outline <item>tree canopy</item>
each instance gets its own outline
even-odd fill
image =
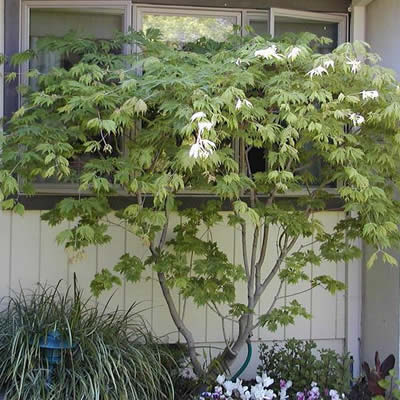
[[[172,48],[161,41],[157,30],[118,36],[112,41],[98,41],[72,35],[42,40],[37,51],[56,51],[73,54],[80,60],[69,69],[55,68],[44,75],[33,69],[26,74],[37,81],[37,89],[21,88],[25,103],[6,124],[1,140],[0,194],[3,208],[23,212],[21,194],[34,194],[36,180],[74,181],[79,187],[79,198],[66,197],[42,217],[54,226],[68,219],[72,226],[58,235],[58,241],[79,255],[90,244],[103,244],[111,240],[107,232],[113,196],[120,194],[130,199],[131,203],[115,212],[120,224],[141,239],[149,249],[149,256],[142,260],[134,254],[123,254],[115,268],[101,271],[91,283],[95,295],[121,281],[120,275],[129,281],[139,281],[144,269],[151,266],[156,273],[173,320],[187,342],[195,373],[204,373],[195,350],[193,336],[181,317],[171,294],[174,289],[200,306],[208,306],[224,320],[233,318],[239,326],[237,337],[228,338],[221,360],[229,366],[254,329],[261,325],[273,330],[280,324],[292,324],[296,315],[309,316],[303,306],[294,299],[279,307],[274,303],[260,315],[255,314],[256,305],[274,277],[279,277],[280,287],[308,280],[310,287],[322,286],[333,293],[345,285],[326,275],[308,276],[304,267],[328,261],[350,260],[361,253],[351,240],[360,238],[375,248],[370,265],[379,257],[394,264],[395,260],[384,250],[398,243],[399,204],[392,195],[399,188],[400,132],[400,90],[392,72],[377,65],[379,58],[363,42],[345,43],[329,54],[320,55],[314,50],[326,40],[311,34],[287,35],[278,39],[232,35],[223,44],[204,38],[185,46],[185,52]],[[199,226],[210,228],[221,221],[222,201],[230,205],[229,224],[241,231],[243,263],[234,264],[212,239],[199,237]],[[328,208],[332,198],[339,200],[348,216],[338,223],[333,232],[327,232],[314,213]],[[200,209],[180,207],[179,200],[183,193],[206,193],[216,198]],[[166,240],[173,212],[179,212],[182,218],[174,228],[174,239]],[[237,303],[236,290],[239,281],[246,282],[246,303]],[[13,56],[13,63],[23,63],[35,55],[34,50]],[[275,260],[267,251],[269,240],[276,244],[278,255]],[[307,245],[298,245],[300,238],[319,245],[317,250]],[[229,316],[220,311],[221,304],[229,305]],[[271,237],[270,229],[278,226],[278,237]]]

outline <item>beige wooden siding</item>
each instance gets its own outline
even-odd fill
[[[50,228],[46,222],[41,221],[39,211],[29,211],[22,217],[6,212],[0,214],[0,296],[6,296],[13,290],[19,290],[20,286],[24,288],[32,288],[38,283],[55,285],[61,278],[65,287],[73,283],[73,273],[77,274],[79,284],[89,296],[88,286],[95,273],[103,268],[112,267],[124,251],[141,257],[146,256],[147,251],[136,237],[117,227],[111,228],[112,242],[104,247],[91,247],[87,250],[85,259],[76,264],[69,264],[67,255],[62,247],[58,246],[55,241],[56,234],[65,227]],[[297,298],[313,316],[312,321],[298,318],[295,325],[279,329],[274,334],[260,327],[254,334],[254,347],[260,341],[282,340],[293,337],[304,339],[316,339],[321,346],[343,351],[345,340],[345,293],[340,293],[333,296],[321,289],[312,290],[289,299]],[[127,308],[134,302],[138,302],[149,325],[156,335],[161,336],[165,342],[174,342],[180,338],[170,317],[155,276],[150,270],[145,277],[150,278],[137,284],[125,283],[116,290],[112,302],[113,307],[117,305]],[[207,344],[218,348],[222,346],[221,323],[219,319],[210,309],[198,308],[189,300],[186,305],[185,322],[192,328],[196,341],[200,344]],[[240,263],[242,258],[239,232],[222,223],[211,231],[211,236],[229,256],[232,262]],[[326,263],[310,271],[311,275],[328,274],[341,280],[345,280],[345,264]],[[332,229],[338,220],[345,216],[342,212],[315,213],[315,217],[322,221],[328,229]],[[276,292],[279,280],[275,279],[260,302],[258,314],[267,309]],[[285,294],[290,295],[307,289],[309,284],[301,283],[297,287],[289,286],[285,288]],[[272,263],[276,257],[275,245],[271,242],[266,263]],[[253,373],[258,361],[255,355],[247,373]],[[98,301],[103,305],[112,292],[102,295]],[[175,293],[181,313],[185,303]],[[231,323],[227,328],[228,332],[234,333],[237,325]],[[244,301],[244,292],[238,292],[238,301]],[[246,356],[245,349],[238,361]],[[286,299],[281,299],[279,304],[284,305]],[[273,231],[271,237],[278,233]]]

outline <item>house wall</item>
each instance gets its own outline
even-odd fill
[[[400,269],[380,262],[372,270],[363,269],[363,310],[362,327],[361,358],[373,365],[374,351],[379,351],[382,359],[392,352],[396,358],[396,368],[399,373],[400,347],[399,348],[400,333]],[[394,69],[397,73],[397,78],[400,78],[400,31],[399,21],[400,17],[400,2],[396,0],[373,0],[366,8],[366,41],[371,44],[372,50],[378,53],[382,58],[381,64],[386,67]],[[372,250],[365,248],[364,257],[365,265]],[[400,260],[398,252],[395,257]]]
[[[394,69],[400,75],[400,42],[397,40],[400,36],[400,27],[399,23],[400,13],[400,2],[397,0],[374,0],[367,6],[366,13],[366,41],[371,44],[372,50],[377,52],[382,58],[381,64],[386,67]]]
[[[38,283],[55,285],[61,278],[63,287],[69,286],[73,281],[73,274],[76,273],[80,285],[89,296],[89,284],[95,273],[105,267],[112,267],[124,251],[143,257],[147,254],[145,247],[131,234],[117,227],[111,227],[112,242],[106,246],[89,248],[84,259],[77,264],[70,264],[66,252],[55,243],[55,235],[67,225],[52,229],[40,219],[41,211],[28,211],[23,217],[7,212],[0,213],[0,297],[8,295],[21,287],[31,289]],[[274,334],[263,329],[257,330],[253,338],[254,355],[250,366],[246,372],[247,378],[254,374],[258,363],[257,348],[259,341],[282,340],[293,337],[304,339],[315,339],[321,347],[329,347],[341,352],[346,349],[346,297],[344,292],[332,295],[322,289],[318,288],[289,299],[297,298],[313,316],[312,321],[298,318],[295,325],[279,329]],[[151,272],[147,275],[150,279],[136,284],[124,283],[114,294],[110,305],[127,308],[134,302],[139,302],[139,306],[154,333],[165,341],[171,343],[180,339],[175,327],[170,317],[155,276]],[[200,309],[188,302],[185,315],[185,321],[192,330],[199,345],[205,345],[220,348],[223,344],[219,318],[209,309]],[[230,257],[232,262],[240,263],[242,259],[238,233],[224,222],[213,229],[210,235]],[[317,274],[327,274],[346,282],[346,265],[342,263],[325,263],[309,272],[313,277]],[[314,217],[321,220],[328,229],[332,229],[339,219],[345,218],[343,211],[317,213]],[[278,284],[276,279],[262,299],[257,313],[266,310],[275,294]],[[285,287],[285,293],[289,295],[310,288],[306,283],[296,286]],[[268,268],[276,257],[275,247],[272,240],[264,269]],[[112,292],[104,294],[99,300],[99,304],[104,304]],[[353,331],[358,329],[357,317],[352,316]],[[231,336],[237,327],[231,324],[226,327]],[[247,355],[245,349],[239,358],[237,368]],[[175,295],[182,311],[184,301]],[[244,292],[238,291],[238,302],[243,298]],[[358,282],[348,282],[350,287]],[[353,353],[357,361],[356,348]],[[358,268],[356,264],[348,268]],[[352,299],[356,304],[360,299]],[[285,304],[282,298],[280,305]]]

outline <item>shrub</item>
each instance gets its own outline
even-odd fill
[[[351,379],[350,372],[350,359],[348,354],[341,355],[332,350],[323,349],[321,350],[316,350],[317,345],[313,340],[303,341],[294,339],[290,339],[282,345],[275,342],[271,347],[265,344],[260,344],[260,356],[261,364],[258,369],[258,373],[267,373],[274,381],[271,388],[275,391],[279,391],[281,379],[290,379],[294,383],[287,393],[291,394],[304,391],[312,382],[316,382],[322,390],[330,389],[334,388],[341,393],[348,393]]]
[[[89,301],[84,301],[81,292],[75,291],[74,296],[61,293],[58,287],[41,287],[29,293],[23,291],[10,297],[7,308],[0,312],[0,385],[6,392],[8,400],[67,399],[92,400],[96,399],[107,400],[149,400],[173,399],[173,390],[169,374],[160,361],[165,356],[159,347],[145,331],[143,322],[133,305],[127,312],[118,311],[108,312],[107,306],[100,310]],[[45,355],[39,344],[42,338],[55,329],[60,332],[61,336],[73,348],[62,351],[61,362],[52,369],[46,360]]]

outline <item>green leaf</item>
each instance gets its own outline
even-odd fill
[[[104,291],[112,289],[115,284],[120,285],[122,284],[120,278],[114,275],[107,269],[102,269],[101,273],[96,273],[95,276],[90,285],[91,290],[93,295],[97,297]]]

